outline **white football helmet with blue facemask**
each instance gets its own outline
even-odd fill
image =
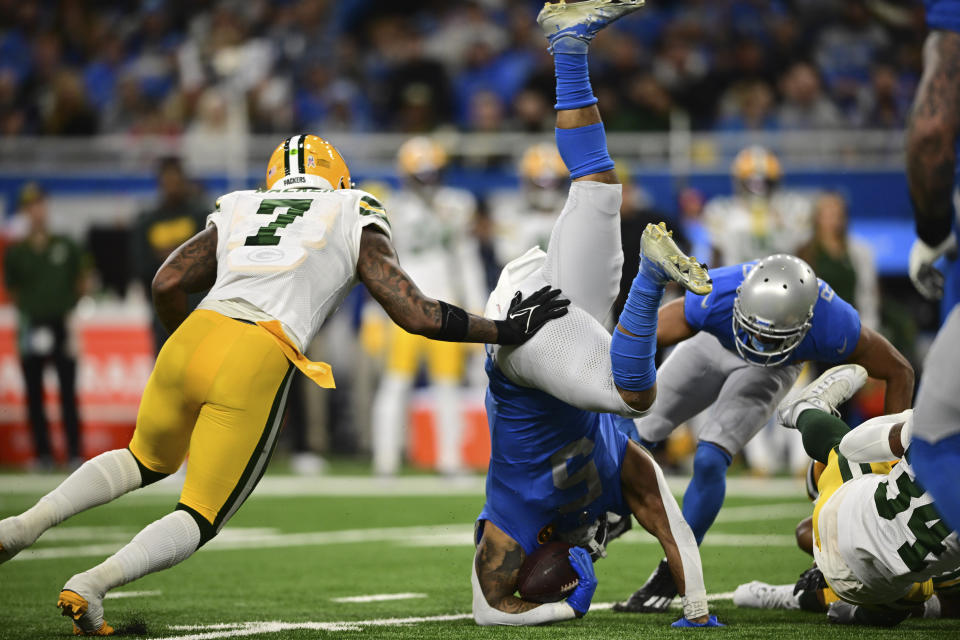
[[[784,364],[809,331],[819,291],[818,281],[811,267],[801,259],[785,254],[776,254],[760,260],[741,283],[734,304],[732,322],[736,348],[740,356],[750,363],[768,367]]]

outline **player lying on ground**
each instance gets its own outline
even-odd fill
[[[910,275],[919,291],[929,298],[943,298],[941,315],[948,317],[928,353],[924,367],[925,374],[917,395],[912,460],[919,480],[935,499],[945,520],[954,531],[960,531],[960,378],[955,373],[960,344],[960,262],[956,255],[956,214],[953,196],[957,185],[956,169],[957,141],[960,130],[960,76],[956,67],[960,54],[960,0],[926,0],[927,24],[931,30],[924,47],[924,68],[908,123],[906,142],[908,184],[915,211],[917,239],[910,254]],[[932,267],[935,260],[952,246],[953,257],[948,264],[946,279]]]
[[[0,521],[0,563],[32,544],[44,531],[71,516],[175,473],[189,453],[185,483],[176,510],[146,527],[128,545],[96,567],[72,577],[61,591],[58,604],[74,621],[79,634],[108,635],[113,629],[104,622],[102,600],[107,591],[153,572],[179,564],[218,533],[253,490],[262,475],[277,442],[294,365],[325,388],[334,386],[328,365],[308,361],[301,353],[327,318],[359,280],[395,321],[407,331],[440,340],[522,344],[547,321],[566,313],[565,302],[547,288],[523,300],[518,294],[503,321],[492,321],[423,295],[400,267],[391,243],[390,226],[382,206],[369,194],[350,189],[350,172],[337,150],[317,136],[293,136],[275,149],[268,166],[265,191],[239,191],[221,197],[206,229],[177,249],[161,267],[152,284],[157,313],[172,335],[162,349],[143,395],[130,448],[107,452],[89,461],[25,513]],[[187,293],[210,290],[196,311],[187,315]]]
[[[829,618],[835,622],[894,626],[911,615],[927,617],[957,617],[960,611],[960,540],[944,523],[931,496],[917,485],[912,468],[904,457],[910,448],[911,410],[870,420],[851,431],[835,414],[836,407],[852,395],[866,380],[866,372],[856,364],[832,368],[802,391],[796,400],[781,406],[780,415],[784,426],[800,429],[807,454],[826,465],[818,481],[818,495],[812,519],[813,555],[829,591],[823,602],[839,599],[829,605]],[[739,605],[796,608],[801,604],[785,593],[794,586],[770,587],[759,582],[739,587],[734,601]]]
[[[573,303],[561,326],[519,348],[490,348],[486,368],[489,379],[486,407],[492,442],[485,506],[477,521],[477,549],[472,574],[474,619],[481,625],[531,625],[564,620],[586,615],[596,584],[591,557],[602,554],[608,511],[627,517],[631,514],[661,542],[684,598],[684,616],[676,626],[717,626],[716,617],[709,616],[699,554],[694,539],[653,458],[616,428],[614,412],[632,416],[648,409],[656,394],[655,352],[657,311],[667,280],[705,294],[710,288],[708,275],[696,261],[683,255],[662,225],[648,225],[642,237],[642,263],[613,336],[603,327],[616,298],[623,259],[619,234],[620,186],[606,147],[605,136],[587,74],[587,44],[598,31],[614,20],[640,8],[642,2],[592,1],[579,4],[547,4],[537,19],[549,37],[557,71],[557,145],[573,179],[566,204],[552,232],[546,253],[536,248],[506,266],[486,308],[488,317],[503,317],[514,290],[535,290],[549,283],[561,283]],[[578,575],[576,588],[564,602],[539,603],[515,596],[523,560],[554,539],[574,544],[569,560]]]
[[[726,471],[733,457],[769,421],[777,406],[795,382],[805,361],[833,363],[846,362],[862,364],[870,376],[886,382],[885,408],[891,414],[910,407],[914,381],[912,366],[883,336],[861,324],[857,310],[839,297],[800,258],[779,254],[758,261],[711,270],[713,292],[705,296],[690,293],[661,307],[659,314],[657,345],[659,349],[678,344],[658,371],[658,399],[650,414],[634,422],[642,443],[656,443],[666,439],[675,428],[710,407],[694,459],[694,473],[683,499],[683,513],[700,544],[719,511],[724,500]],[[665,562],[661,562],[649,579],[627,602],[615,604],[615,611],[656,612],[665,610],[677,593]]]

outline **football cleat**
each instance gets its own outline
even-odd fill
[[[758,581],[754,581],[737,586],[733,595],[733,603],[739,607],[765,609],[780,609],[795,610],[800,608],[798,599],[794,594],[794,585],[772,585]]]
[[[585,47],[596,35],[601,30],[613,22],[626,15],[644,7],[644,0],[586,0],[570,4],[562,0],[555,3],[546,3],[537,16],[537,21],[548,39],[552,52],[554,43],[560,38],[571,37],[583,42]]]
[[[816,409],[839,416],[837,407],[854,395],[866,383],[867,373],[862,366],[855,364],[844,364],[829,369],[806,387],[792,400],[782,403],[778,409],[779,421],[786,427],[796,429],[796,422],[802,412],[808,409]]]
[[[712,281],[705,265],[699,262],[693,257],[686,256],[676,244],[672,237],[672,232],[667,230],[665,223],[647,224],[641,239],[641,262],[640,269],[654,280],[663,284],[672,280],[687,290],[698,295],[704,295],[712,292]]]
[[[613,610],[617,612],[648,613],[662,613],[669,607],[678,593],[666,559],[663,559],[642,587],[633,594],[624,602],[618,602],[613,605]]]
[[[59,595],[57,606],[61,609],[62,615],[72,618],[74,625],[74,634],[86,636],[105,636],[114,634],[114,629],[103,620],[102,594],[98,595],[95,589],[90,588],[85,582],[85,574],[81,573],[75,576],[68,581]]]

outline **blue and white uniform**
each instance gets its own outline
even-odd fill
[[[955,470],[960,464],[960,382],[956,374],[957,355],[960,350],[960,307],[956,304],[960,299],[960,259],[942,265],[946,278],[942,303],[942,314],[946,319],[930,349],[924,364],[924,373],[915,404],[912,461],[918,479],[933,496],[945,520],[954,531],[960,531],[960,491]],[[960,33],[960,0],[926,0],[927,22],[931,30],[944,30]],[[957,234],[957,225],[955,220],[953,233]]]
[[[541,391],[515,385],[488,359],[486,367],[489,378],[486,405],[492,448],[486,486],[487,501],[478,519],[490,521],[518,542],[528,555],[554,534],[568,533],[593,523],[609,510],[626,516],[630,513],[621,493],[620,473],[628,438],[617,428],[617,421],[626,420],[615,415],[581,410]]]
[[[753,365],[739,356],[735,348],[732,318],[737,289],[756,262],[749,262],[710,270],[714,291],[705,297],[686,293],[684,308],[685,321],[699,333],[678,345],[658,371],[658,396],[650,414],[635,421],[640,437],[650,442],[662,441],[678,426],[712,405],[706,424],[699,435],[700,440],[715,443],[731,454],[737,453],[765,424],[797,378],[803,361],[834,363],[846,361],[857,345],[861,327],[858,312],[822,281],[818,280],[820,295],[814,308],[812,327],[786,362],[781,366],[765,368]]]

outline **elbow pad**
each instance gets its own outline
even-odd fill
[[[889,462],[898,458],[893,452],[889,443],[889,435],[892,428],[902,422],[904,426],[901,432],[901,445],[909,444],[910,428],[912,421],[912,408],[901,413],[877,417],[863,423],[846,434],[841,441],[838,448],[839,452],[849,461],[855,463]]]

